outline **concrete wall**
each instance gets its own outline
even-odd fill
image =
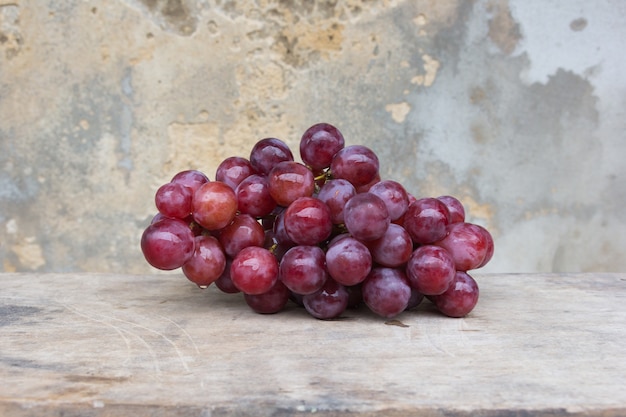
[[[254,141],[269,136],[280,137],[296,149],[301,133],[315,122],[326,121],[341,129],[349,144],[365,144],[380,154],[383,177],[400,181],[417,196],[455,195],[465,203],[470,220],[487,226],[496,239],[496,256],[484,271],[626,271],[626,116],[626,65],[622,44],[626,36],[626,1],[429,0],[240,0],[114,0],[110,1],[68,0],[42,1],[0,0],[0,271],[90,271],[140,273],[154,271],[144,261],[139,249],[140,235],[154,213],[153,192],[181,169],[200,169],[212,177],[220,160],[231,155],[248,156]]]

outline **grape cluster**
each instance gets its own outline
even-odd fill
[[[417,198],[396,181],[381,179],[378,156],[368,147],[360,145],[345,146],[344,137],[336,127],[320,122],[305,130],[300,142],[300,164],[286,143],[276,138],[262,138],[253,147],[248,158],[233,156],[223,160],[217,168],[214,182],[198,170],[181,171],[156,191],[155,201],[158,212],[141,237],[141,248],[147,263],[164,271],[182,268],[183,275],[203,289],[214,283],[224,293],[243,293],[245,302],[255,312],[266,314],[280,312],[290,300],[303,307],[316,319],[338,318],[346,309],[364,304],[377,315],[390,318],[419,305],[426,297],[443,315],[462,318],[473,309],[479,298],[478,286],[468,271],[484,266],[493,256],[494,242],[489,232],[479,225],[465,221],[465,210],[460,201],[451,196]]]

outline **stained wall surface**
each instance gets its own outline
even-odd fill
[[[496,254],[484,272],[580,271],[626,271],[626,75],[622,42],[626,37],[626,3],[618,0],[573,1],[477,0],[330,0],[322,1],[268,0],[115,0],[111,1],[69,0],[48,1],[0,0],[0,271],[85,271],[135,273],[152,272],[139,251],[140,235],[155,213],[153,192],[181,169],[200,169],[213,179],[218,162],[230,155],[248,156],[254,142],[270,135],[284,140],[296,151],[301,134],[308,126],[325,120],[341,129],[348,144],[366,144],[380,155],[382,177],[402,182],[415,196],[456,195],[466,206],[469,220],[486,226],[496,238]]]

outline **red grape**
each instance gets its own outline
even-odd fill
[[[330,210],[327,205],[320,200],[312,197],[300,197],[289,206],[284,213],[284,222],[285,230],[290,239],[297,244],[302,245],[315,245],[321,243],[329,237],[332,231],[332,223],[330,217]]]
[[[317,198],[326,203],[330,210],[331,214],[331,220],[333,224],[340,224],[344,223],[344,209],[346,202],[356,195],[356,189],[349,181],[342,179],[333,179],[325,182],[321,187],[317,196]]]
[[[406,273],[412,287],[425,295],[435,295],[440,294],[447,290],[454,277],[456,271],[454,261],[449,253],[444,249],[440,247],[431,245],[425,245],[416,249],[411,255],[406,267]]]
[[[338,317],[344,312],[347,307],[349,299],[349,293],[345,287],[332,279],[328,279],[321,289],[311,294],[305,295],[301,298],[306,311],[314,317],[320,319],[330,319]]]
[[[230,277],[234,285],[241,291],[248,294],[261,294],[270,290],[276,282],[278,278],[278,263],[273,254],[266,249],[259,247],[252,246],[242,249],[233,260],[230,272]]]
[[[383,200],[383,201],[387,207],[391,221],[397,220],[399,218],[406,212],[409,204],[407,192],[401,184],[395,181],[389,180],[385,180],[376,183],[367,191],[378,196]]]
[[[446,316],[458,318],[463,317],[473,310],[478,301],[479,295],[479,289],[475,280],[468,274],[462,271],[457,271],[453,280],[449,288],[443,294],[428,297],[435,305],[438,310]]]
[[[277,281],[272,288],[265,292],[260,294],[248,294],[244,293],[244,299],[247,305],[255,312],[261,314],[273,314],[277,313],[283,309],[289,300],[290,293],[286,286],[281,282]]]
[[[235,191],[237,198],[238,206],[238,210],[243,213],[249,214],[257,218],[269,215],[276,207],[276,203],[271,196],[268,182],[266,177],[256,174],[252,174],[243,180],[237,187]]]
[[[281,259],[279,267],[279,278],[289,290],[295,293],[303,295],[310,294],[320,289],[324,284],[328,276],[325,266],[325,255],[323,250],[316,246],[295,246],[287,251]]]
[[[151,224],[144,230],[141,240],[141,246],[142,252],[147,262],[155,268],[163,270],[172,270],[180,267],[192,257],[195,247],[194,236],[191,230],[185,222],[181,220],[165,217]]]
[[[384,268],[374,268],[363,282],[361,289],[364,302],[373,312],[383,317],[388,318],[394,317],[405,310],[411,297],[411,288],[405,275],[400,269],[392,268]]]
[[[192,190],[192,194],[205,183],[209,182],[208,178],[205,174],[200,171],[196,170],[186,170],[178,173],[169,181],[173,183],[178,183],[187,187]]]
[[[447,232],[446,228],[450,221],[450,214],[446,205],[438,199],[432,198],[421,198],[410,204],[404,216],[403,225],[410,235],[415,244],[430,244],[443,238]]]
[[[195,238],[195,251],[191,258],[182,266],[182,270],[185,276],[191,281],[201,287],[206,287],[218,279],[223,272],[226,264],[226,258],[221,246],[216,238],[211,236],[200,235]]]
[[[435,243],[437,245],[445,249],[451,254],[454,261],[456,270],[465,271],[478,268],[482,264],[486,257],[489,249],[489,243],[487,237],[483,232],[483,228],[475,224],[466,223],[454,223],[449,225],[447,229],[447,235],[441,240]]]
[[[276,138],[265,138],[257,142],[252,149],[249,160],[253,168],[261,175],[267,175],[272,168],[278,163],[284,161],[294,161],[293,155],[287,144],[281,140]]]
[[[340,239],[330,244],[326,252],[326,265],[330,276],[338,282],[344,285],[349,286],[355,285],[363,281],[370,272],[372,265],[372,258],[369,250],[363,243],[345,234],[346,237]]]
[[[237,211],[237,199],[234,192],[230,186],[218,181],[204,183],[195,193],[193,197],[193,216],[195,221],[203,227],[209,230],[215,230],[223,228],[231,222],[235,216]]]
[[[329,167],[334,155],[344,147],[344,138],[340,131],[335,127],[327,123],[320,123],[312,126],[305,131],[300,142],[300,154],[303,161],[306,164],[314,171],[320,171]]]
[[[254,218],[247,214],[238,214],[229,225],[220,230],[219,236],[219,240],[226,254],[231,257],[235,257],[243,248],[250,246],[256,246],[263,247],[265,240],[265,233],[260,223]]]
[[[330,168],[333,178],[342,178],[347,180],[357,187],[368,184],[375,180],[379,170],[379,160],[375,153],[370,149],[362,145],[352,145],[342,149],[336,153],[332,160]]]
[[[351,235],[359,240],[365,241],[378,239],[382,237],[386,231],[390,223],[390,217],[385,203],[376,195],[369,193],[362,193],[354,196],[347,202],[344,211],[344,217],[345,225]]]
[[[216,171],[215,179],[228,185],[234,190],[246,178],[251,175],[256,173],[249,160],[245,158],[236,156],[232,156],[227,158],[220,163]]]
[[[382,237],[373,241],[365,242],[370,251],[374,262],[380,265],[388,267],[398,267],[406,263],[409,259],[413,250],[413,243],[407,231],[401,226],[394,224],[390,224]]]
[[[313,194],[315,186],[313,174],[306,166],[294,161],[284,161],[275,165],[268,174],[269,191],[271,196],[278,205],[286,207],[299,197],[309,197]]]

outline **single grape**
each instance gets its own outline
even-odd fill
[[[267,175],[274,166],[280,162],[285,161],[292,161],[294,160],[292,152],[286,143],[279,139],[275,138],[265,138],[258,141],[251,150],[250,158],[249,159],[252,166],[260,175]]]
[[[260,247],[252,246],[241,250],[233,260],[230,272],[230,277],[234,285],[241,291],[248,294],[261,294],[270,290],[274,285],[278,279],[278,262],[272,253],[266,249]]]
[[[242,181],[249,176],[256,173],[249,160],[245,158],[236,156],[232,156],[223,160],[218,166],[215,177],[216,181],[220,181],[230,186],[234,191]]]
[[[373,312],[382,317],[389,318],[396,316],[405,310],[411,297],[411,288],[405,275],[400,269],[379,267],[380,268],[374,268],[363,282],[361,289],[364,302]]]
[[[187,187],[192,190],[192,194],[205,183],[209,182],[209,178],[205,174],[200,171],[196,170],[186,170],[178,173],[172,178],[170,182],[174,183],[178,183]]]
[[[342,149],[335,154],[332,160],[330,168],[333,178],[340,178],[345,179],[352,183],[355,187],[366,185],[375,180],[379,172],[379,160],[375,153],[370,149],[362,145],[351,145]]]
[[[165,217],[149,225],[143,232],[141,240],[141,246],[142,252],[147,262],[154,267],[163,270],[173,270],[180,267],[190,259],[194,252],[195,245],[194,236],[187,224],[182,220]]]
[[[293,202],[286,210],[284,216],[284,224],[286,233],[292,241],[299,245],[316,245],[322,242],[328,238],[332,231],[332,223],[330,217],[330,210],[327,205],[317,198],[309,197],[300,197]]]
[[[465,210],[463,205],[457,198],[447,195],[437,197],[437,199],[443,202],[447,207],[449,211],[450,215],[450,223],[456,223],[465,221]]]
[[[241,292],[233,283],[230,277],[230,271],[233,259],[229,257],[226,257],[226,261],[224,271],[220,276],[215,282],[216,287],[223,292],[229,294],[233,294]]]
[[[408,232],[415,244],[430,244],[442,239],[448,233],[446,228],[450,221],[450,214],[446,205],[440,200],[433,198],[421,198],[410,204],[404,216],[403,225]]]
[[[273,212],[276,207],[276,203],[270,193],[268,179],[264,176],[253,174],[243,180],[237,187],[235,191],[237,198],[239,211],[243,213],[251,215],[258,218],[266,216]]]
[[[175,182],[174,183],[170,182],[162,185],[155,193],[155,204],[159,212],[167,217],[185,219],[191,214],[192,192],[191,188]]]
[[[259,294],[248,294],[244,293],[244,299],[247,305],[255,312],[261,314],[274,314],[279,312],[284,308],[288,301],[290,296],[290,293],[286,286],[281,282],[277,281],[272,288],[271,288],[266,292]]]
[[[449,288],[443,294],[428,297],[435,305],[440,312],[447,316],[457,318],[464,317],[472,311],[478,302],[479,294],[479,289],[475,280],[468,273],[461,271],[457,271],[453,280]]]
[[[281,259],[279,267],[279,278],[289,290],[295,293],[305,295],[318,291],[324,284],[328,276],[325,266],[325,256],[324,252],[320,247],[314,246],[295,246],[287,251]]]
[[[402,226],[391,223],[382,237],[373,241],[365,242],[370,251],[374,262],[380,265],[388,267],[398,267],[405,264],[409,259],[413,251],[413,243],[407,231]]]
[[[415,250],[411,255],[406,267],[406,273],[412,287],[425,295],[435,295],[440,294],[447,290],[453,279],[456,272],[454,261],[449,252],[442,248],[434,245],[423,245]]]
[[[326,203],[330,210],[331,214],[331,220],[333,224],[344,224],[344,209],[346,202],[356,195],[356,189],[349,181],[342,179],[333,179],[325,182],[318,192],[317,198]]]
[[[265,242],[265,233],[260,223],[253,217],[247,214],[240,214],[236,215],[232,222],[221,230],[219,234],[219,240],[226,254],[231,257],[235,257],[243,248],[250,246],[256,246],[263,247]]]
[[[344,148],[345,141],[343,136],[337,128],[327,123],[318,123],[308,128],[304,133],[300,142],[300,154],[303,162],[310,167],[314,171],[320,171],[329,167],[334,155],[340,150]]]
[[[434,244],[447,250],[451,255],[455,265],[456,270],[462,271],[466,271],[477,268],[482,265],[489,251],[489,241],[482,227],[471,223],[463,222],[465,223],[456,223],[450,224],[447,228],[447,235],[441,240]]]
[[[276,203],[281,206],[286,207],[299,197],[309,197],[313,195],[315,186],[313,174],[306,166],[294,161],[284,161],[275,165],[270,171],[267,177],[268,178],[269,190],[271,196]]]
[[[346,237],[340,239],[329,245],[325,255],[327,268],[330,275],[333,279],[342,284],[348,286],[352,286],[361,283],[370,272],[372,265],[372,258],[369,250],[363,243],[345,234]]]
[[[314,317],[320,319],[330,319],[338,317],[344,312],[347,307],[349,298],[349,294],[347,290],[344,286],[329,278],[321,289],[311,294],[303,296],[302,301],[307,312]]]
[[[395,181],[389,180],[385,180],[376,183],[367,191],[381,198],[387,207],[391,221],[397,220],[399,218],[403,215],[407,209],[409,204],[407,192],[401,184]]]
[[[208,286],[217,280],[222,274],[225,268],[226,262],[226,258],[221,246],[217,239],[211,236],[201,235],[195,238],[195,250],[192,256],[182,267],[182,271],[185,276],[200,287],[204,287]]]
[[[195,192],[192,203],[193,217],[196,222],[208,230],[215,230],[223,228],[231,222],[235,216],[237,211],[237,199],[235,193],[230,186],[222,182],[215,181],[205,183]]]
[[[390,217],[385,203],[376,195],[369,193],[362,193],[354,196],[347,202],[344,211],[344,217],[345,225],[350,234],[357,239],[362,241],[366,241],[378,239],[382,237],[390,224]]]

